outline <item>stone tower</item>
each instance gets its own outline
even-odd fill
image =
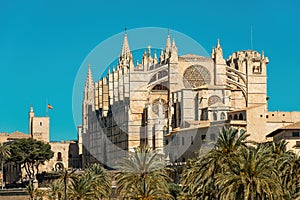
[[[30,134],[32,138],[37,140],[47,142],[48,144],[50,137],[50,121],[48,116],[44,117],[36,117],[34,113],[33,107],[31,105],[28,117],[29,125],[28,129]]]
[[[92,73],[90,65],[88,65],[88,71],[87,75],[86,80],[84,91],[84,97],[82,105],[82,133],[86,133],[88,126],[88,118],[89,110],[92,111],[94,111],[94,82],[92,77]]]

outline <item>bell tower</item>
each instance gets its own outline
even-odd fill
[[[48,116],[44,117],[39,117],[35,116],[34,109],[33,111],[33,106],[30,106],[30,109],[28,117],[29,125],[28,129],[29,133],[33,139],[40,140],[38,141],[43,141],[48,143],[50,139],[50,120]]]

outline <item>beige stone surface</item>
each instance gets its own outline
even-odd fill
[[[110,139],[107,148],[110,152],[114,152],[114,145],[120,145],[118,138],[122,138],[124,150],[131,150],[135,147],[147,141],[151,147],[154,143],[153,137],[155,134],[155,146],[159,148],[165,147],[164,153],[169,156],[171,161],[183,161],[190,157],[195,156],[195,152],[205,144],[206,140],[211,141],[216,140],[219,128],[225,125],[231,125],[250,134],[249,140],[265,141],[268,133],[280,127],[300,120],[300,114],[296,112],[277,113],[268,111],[267,98],[267,70],[268,58],[253,50],[243,50],[232,53],[228,58],[224,58],[220,40],[212,50],[211,56],[207,57],[191,54],[178,56],[178,51],[175,43],[166,42],[165,50],[158,60],[153,57],[150,49],[146,50],[142,57],[142,62],[134,67],[131,53],[121,51],[121,56],[113,78],[111,73],[107,76],[109,85],[104,87],[105,76],[102,87],[98,87],[98,91],[93,93],[99,97],[84,96],[83,105],[83,130],[82,134],[91,135],[95,134],[95,124],[100,122],[103,135],[111,134],[112,126],[121,126],[127,137],[119,137],[121,133],[113,131],[116,135]],[[88,109],[93,99],[102,99],[101,103],[95,105],[99,107],[99,118],[97,119],[90,112],[96,112]],[[190,144],[192,135],[195,144],[191,147],[187,147],[187,152],[180,156],[180,151],[185,148],[183,143]],[[180,135],[178,145],[171,146],[166,144],[171,142],[176,135]],[[88,140],[85,145],[92,149],[98,148],[94,141]],[[88,93],[90,88],[87,80],[84,93]],[[114,118],[118,123],[112,125],[108,122]],[[165,127],[167,132],[164,138],[162,128]],[[106,150],[102,149],[98,155],[104,155]],[[115,100],[108,105],[108,98]],[[127,44],[124,37],[123,46]]]

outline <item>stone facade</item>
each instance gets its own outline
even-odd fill
[[[288,142],[287,145],[287,150],[291,150],[298,154],[300,153],[300,121],[281,127],[273,131],[266,136],[268,137],[272,137],[275,142],[277,142],[281,140],[284,140]]]
[[[193,157],[216,140],[219,130],[222,126],[229,125],[236,127],[241,131],[247,131],[250,135],[249,140],[264,141],[268,133],[287,123],[292,123],[299,119],[300,113],[295,111],[292,114],[268,111],[267,96],[267,70],[268,58],[262,53],[252,50],[235,51],[226,60],[223,55],[223,51],[219,40],[213,49],[210,58],[191,54],[179,56],[175,40],[171,42],[170,35],[168,35],[165,48],[159,56],[148,47],[144,52],[141,63],[134,64],[128,41],[127,34],[125,34],[118,65],[112,69],[108,69],[108,74],[94,83],[90,66],[85,85],[82,109],[82,129],[83,157],[84,165],[94,162],[101,162],[110,166],[114,166],[116,160],[140,145],[146,145],[163,151],[170,162],[183,162],[187,159]]]
[[[39,167],[39,172],[45,172],[58,171],[65,168],[82,168],[82,163],[79,151],[78,141],[69,141],[53,142],[49,141],[50,137],[50,118],[47,116],[39,117],[35,116],[35,114],[32,105],[28,115],[28,128],[29,134],[24,133],[17,131],[9,134],[5,132],[0,133],[0,142],[3,143],[25,138],[31,138],[47,143],[51,144],[51,149],[54,153],[54,157],[47,162]],[[15,183],[23,178],[24,180],[25,171],[23,170],[17,165],[13,163],[9,163],[5,165],[5,170],[6,174],[5,181],[8,185],[9,184]]]

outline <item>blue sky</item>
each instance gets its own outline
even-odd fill
[[[125,26],[129,30],[142,27],[156,27],[169,28],[185,34],[197,41],[209,52],[216,42],[217,38],[221,38],[221,44],[226,58],[234,51],[250,48],[250,25],[253,27],[253,48],[260,52],[264,50],[270,61],[268,68],[268,82],[269,110],[282,110],[287,111],[300,110],[298,86],[298,78],[300,71],[299,57],[300,13],[300,1],[290,1],[242,1],[238,0],[230,1],[158,1],[154,0],[142,1],[132,0],[128,1],[72,0],[18,1],[12,0],[8,1],[0,0],[0,132],[11,132],[17,130],[27,133],[27,116],[30,104],[34,105],[36,115],[43,116],[46,111],[46,98],[54,108],[49,114],[51,118],[51,140],[57,140],[76,139],[76,130],[72,113],[72,94],[73,86],[77,72],[87,55],[100,43],[111,36],[122,32]]]

